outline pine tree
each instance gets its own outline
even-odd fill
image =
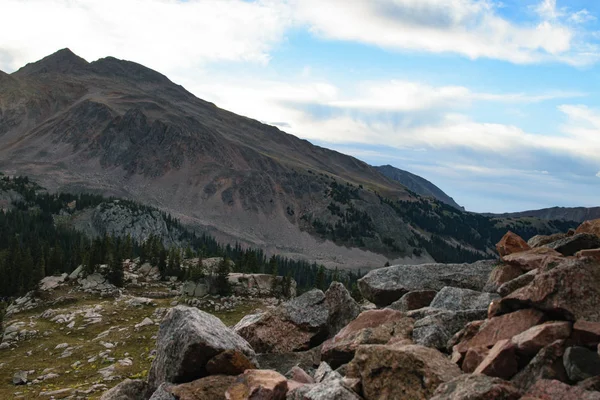
[[[42,256],[39,261],[35,264],[33,272],[32,279],[33,284],[30,288],[30,290],[38,290],[40,281],[44,278],[45,268],[45,264],[44,259]]]
[[[158,261],[158,265],[157,266],[159,270],[160,274],[163,279],[167,276],[167,267],[168,269],[167,260],[167,252],[163,247],[163,249],[159,251]]]
[[[107,278],[110,283],[118,287],[122,287],[124,283],[124,273],[122,261],[119,257],[113,256],[109,262]]]
[[[130,234],[128,234],[124,240],[121,247],[121,253],[120,257],[125,260],[126,259],[131,259],[133,256],[133,246],[132,239]]]
[[[230,260],[226,255],[217,266],[216,277],[215,281],[216,285],[217,293],[222,296],[227,296],[230,292],[230,286],[228,277],[230,270]]]
[[[197,283],[200,281],[205,278],[205,271],[203,263],[202,257],[200,256],[197,263],[194,265],[190,265],[188,272],[188,279]]]
[[[278,266],[277,261],[275,256],[273,255],[270,260],[269,263],[269,268],[271,275],[271,293],[274,297],[276,295],[278,291],[277,289],[279,285],[278,276]]]
[[[19,293],[21,296],[38,285],[39,281],[33,281],[34,266],[33,259],[30,252],[27,247],[23,254],[21,265],[21,286],[19,289]]]
[[[315,278],[315,287],[319,289],[324,290],[325,288],[325,270],[322,264],[319,268]]]

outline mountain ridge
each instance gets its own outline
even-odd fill
[[[315,261],[333,268],[372,268],[388,262],[415,263],[434,260],[430,252],[442,257],[486,258],[494,254],[493,242],[505,227],[504,221],[463,214],[459,209],[445,209],[433,199],[425,200],[363,161],[310,143],[273,127],[220,108],[195,96],[163,75],[139,64],[107,57],[85,64],[69,50],[62,50],[10,75],[11,83],[0,87],[0,168],[9,174],[30,176],[52,191],[93,192],[127,198],[158,207],[186,223],[201,227],[221,241],[261,247],[268,252]],[[558,229],[553,223],[539,223],[536,228],[512,226],[524,234],[551,233]],[[451,230],[446,224],[459,224]]]
[[[410,172],[395,167],[388,164],[374,167],[385,176],[399,182],[410,190],[424,197],[433,197],[451,206],[460,210],[465,211],[465,208],[456,203],[453,198],[448,195],[433,183],[424,178]]]

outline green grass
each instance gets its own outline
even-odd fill
[[[15,398],[15,393],[21,392],[25,399],[37,398],[40,392],[69,388],[85,390],[97,383],[104,383],[110,388],[126,378],[145,378],[151,365],[150,352],[156,346],[153,336],[157,334],[158,326],[147,326],[135,331],[134,326],[146,317],[151,318],[157,307],[168,308],[174,299],[153,299],[156,306],[144,306],[140,308],[129,308],[123,301],[117,302],[113,299],[104,299],[88,295],[77,294],[75,302],[62,307],[42,307],[15,315],[8,319],[8,325],[15,321],[35,322],[36,326],[27,330],[38,329],[38,336],[19,343],[15,349],[0,350],[0,362],[5,364],[0,370],[0,399]],[[97,304],[103,305],[103,321],[98,324],[88,325],[85,329],[77,330],[83,323],[83,317],[77,316],[75,329],[68,329],[65,324],[58,324],[45,319],[37,318],[46,308],[65,310],[72,310]],[[100,341],[117,343],[110,356],[117,360],[128,358],[133,359],[133,365],[126,367],[120,366],[116,367],[117,373],[123,378],[106,383],[97,371],[114,363],[99,359],[89,364],[87,360],[105,350]],[[29,386],[12,386],[12,378],[15,372],[21,370],[36,370],[28,379],[33,380],[47,368],[53,368],[52,372],[61,375],[54,379]],[[228,326],[232,326],[244,316],[259,307],[261,303],[244,303],[232,311],[212,312]],[[59,343],[66,343],[77,348],[70,357],[59,358],[64,350],[53,350]],[[94,341],[97,336],[112,327],[127,328],[122,331],[115,329],[102,339]],[[99,398],[102,392],[92,394],[89,398]],[[80,360],[80,365],[74,368],[70,365]],[[52,332],[47,336],[42,336],[45,331]],[[31,351],[31,356],[26,355]]]

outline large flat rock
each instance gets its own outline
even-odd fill
[[[493,260],[487,260],[469,264],[446,264],[436,263],[416,265],[399,265],[372,270],[357,282],[363,297],[381,307],[389,305],[399,299],[408,292],[419,290],[433,290],[438,291],[447,286],[482,291],[490,274],[497,262]]]

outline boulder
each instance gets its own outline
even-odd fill
[[[547,272],[540,273],[535,276],[532,282],[500,300],[500,307],[503,311],[507,311],[521,308],[532,307],[558,315],[565,319],[573,321],[581,319],[593,322],[600,322],[600,264],[589,260],[571,259],[565,261],[555,268]]]
[[[600,219],[596,219],[592,220],[588,220],[583,222],[575,231],[576,234],[582,233],[586,233],[595,235],[600,237]]]
[[[533,249],[508,255],[503,257],[504,263],[518,267],[525,271],[529,271],[535,269],[543,270],[552,262],[557,263],[561,261],[563,257],[562,254],[555,250],[547,247],[539,247]]]
[[[463,372],[468,373],[472,373],[482,362],[487,356],[490,350],[486,347],[475,347],[468,349],[466,353],[462,362],[461,368]]]
[[[418,344],[439,349],[446,349],[448,341],[470,321],[485,319],[487,312],[486,310],[473,310],[453,311],[429,308],[432,312],[428,315],[417,320],[414,325],[413,332],[413,341]]]
[[[563,363],[568,376],[571,381],[578,382],[594,376],[600,375],[600,355],[595,351],[590,350],[587,348],[579,346],[571,347],[566,349],[563,358]]]
[[[512,341],[516,346],[518,352],[528,356],[533,356],[544,347],[558,340],[563,340],[568,338],[571,334],[571,322],[560,321],[558,322],[547,322],[543,324],[535,326],[513,337]]]
[[[595,248],[597,249],[591,249],[581,250],[576,253],[575,256],[579,258],[591,258],[597,261],[600,261],[600,248]]]
[[[145,381],[137,379],[135,380],[127,379],[122,382],[108,391],[103,394],[100,398],[100,400],[145,400],[145,394],[147,387],[147,385]]]
[[[315,380],[305,371],[301,368],[297,366],[294,366],[286,375],[287,378],[296,382],[307,384],[314,384]]]
[[[361,400],[361,397],[354,392],[345,387],[341,381],[337,380],[331,380],[321,383],[309,385],[305,385],[295,390],[289,392],[286,399],[289,400]]]
[[[17,371],[13,376],[12,381],[13,385],[23,385],[27,384],[28,380],[28,372],[26,371]]]
[[[525,272],[520,268],[516,266],[506,264],[496,265],[489,276],[485,286],[484,285],[483,292],[496,292],[500,286],[507,282],[512,280],[520,276]]]
[[[501,297],[496,294],[480,292],[469,289],[450,287],[443,287],[437,294],[431,302],[430,307],[454,311],[471,310],[475,309],[482,310],[487,310],[490,302]]]
[[[600,248],[600,237],[596,235],[588,233],[578,233],[573,236],[567,237],[545,245],[545,246],[555,250],[565,256],[573,256],[580,250]]]
[[[518,372],[518,363],[516,353],[516,346],[512,343],[510,339],[505,339],[497,342],[488,353],[484,359],[477,367],[474,372],[476,374],[484,374],[492,377],[496,377],[504,379],[509,379]]]
[[[229,273],[228,278],[233,294],[240,296],[282,296],[282,288],[284,277],[280,276],[275,276],[268,274],[257,274]],[[296,297],[296,281],[291,278],[290,285],[290,297]]]
[[[206,365],[206,369],[209,375],[238,375],[249,369],[256,369],[257,367],[256,363],[248,359],[246,355],[238,350],[230,349],[224,351],[210,359]]]
[[[496,248],[501,258],[507,255],[520,252],[525,251],[530,249],[529,245],[518,235],[510,231],[506,233],[496,245]]]
[[[360,306],[352,297],[343,284],[338,282],[332,282],[325,294],[325,305],[328,311],[328,317],[327,324],[329,337],[333,337],[336,334],[351,321],[355,319],[360,313]]]
[[[440,385],[435,392],[431,400],[505,400],[517,400],[521,398],[522,392],[510,383],[501,379],[482,375],[478,375],[464,374]]]
[[[527,241],[527,244],[532,248],[537,248],[564,238],[568,235],[564,233],[557,233],[550,235],[536,235]]]
[[[285,400],[288,389],[287,379],[283,375],[271,370],[255,370],[246,371],[235,379],[234,383],[227,389],[225,396],[227,400]]]
[[[64,273],[58,276],[47,276],[43,278],[40,282],[40,290],[44,291],[48,291],[56,289],[58,286],[65,282],[68,276],[66,273]]]
[[[149,400],[177,400],[170,390],[170,389],[174,386],[168,383],[162,383],[156,390],[152,395]],[[219,398],[215,397],[216,400],[219,400]]]
[[[586,379],[577,383],[577,386],[585,390],[592,391],[599,391],[600,393],[600,375],[597,375],[597,376]]]
[[[206,377],[187,383],[171,387],[167,392],[172,393],[173,399],[182,400],[226,400],[225,394],[228,388],[234,383],[236,378],[232,376],[222,375],[215,375]]]
[[[83,265],[80,265],[73,271],[68,275],[68,279],[71,280],[75,280],[82,276],[83,270]]]
[[[359,345],[368,344],[386,344],[394,337],[400,337],[403,339],[411,339],[414,320],[408,317],[403,313],[389,309],[382,309],[380,310],[370,310],[362,312],[359,316],[340,331],[334,338],[327,341],[323,344],[321,351],[321,358],[335,368],[352,360]]]
[[[161,322],[157,338],[156,349],[157,353],[150,369],[148,380],[150,393],[156,389],[162,382],[179,383],[190,382],[207,375],[207,363],[214,357],[227,350],[236,350],[242,353],[256,365],[255,352],[246,341],[224,325],[217,317],[194,308],[182,306],[171,308]]]
[[[300,352],[278,353],[266,353],[258,354],[257,357],[259,364],[263,369],[271,369],[285,375],[292,367],[297,366],[310,373],[312,373],[321,362],[321,347],[317,347],[307,351]]]
[[[207,284],[203,282],[185,281],[181,288],[181,294],[185,296],[194,297],[202,297],[209,294],[209,288]]]
[[[307,350],[320,344],[343,323],[347,323],[357,315],[359,309],[356,303],[341,284],[334,283],[326,295],[318,289],[311,290],[296,298],[284,303],[275,309],[262,314],[246,316],[234,327],[234,331],[249,341],[253,348],[260,352],[282,353]]]
[[[366,400],[381,399],[426,399],[431,397],[438,386],[460,375],[460,369],[437,350],[417,345],[367,345],[359,347],[354,358],[348,367],[348,377],[361,379],[363,396]]]
[[[436,291],[432,290],[419,290],[417,291],[412,291],[407,293],[387,307],[391,309],[404,312],[412,310],[418,309],[429,306],[429,305],[437,293]]]
[[[316,383],[320,383],[332,380],[341,380],[342,378],[341,374],[333,370],[330,365],[326,362],[321,362],[314,374],[314,379]]]
[[[535,382],[541,379],[558,380],[566,383],[568,379],[562,360],[565,348],[564,341],[560,340],[552,343],[540,350],[532,360],[516,375],[510,380],[517,387],[525,391],[529,389]]]
[[[542,379],[535,382],[525,394],[522,400],[526,398],[537,398],[541,400],[600,400],[600,392],[593,392],[587,391],[579,387],[571,386],[556,380],[550,380]]]
[[[532,309],[525,309],[486,320],[479,328],[479,330],[470,338],[466,338],[455,346],[453,349],[464,355],[468,349],[472,347],[491,347],[500,340],[510,339],[526,330],[543,322],[545,316],[542,312]]]
[[[590,346],[590,347],[598,345],[600,342],[600,322],[591,322],[583,320],[577,320],[573,326],[573,330],[571,340],[574,344],[582,346]]]
[[[432,264],[410,265],[399,265],[373,270],[368,273],[362,278],[358,280],[359,289],[365,298],[380,307],[385,307],[399,299],[408,292],[419,290],[433,290],[438,291],[447,286],[465,288],[480,291],[485,285],[489,275],[495,265],[495,261],[481,261],[471,264]]]
[[[503,297],[508,295],[518,289],[525,286],[531,282],[532,282],[535,277],[539,272],[539,269],[534,269],[520,276],[505,283],[498,288],[497,291]]]

